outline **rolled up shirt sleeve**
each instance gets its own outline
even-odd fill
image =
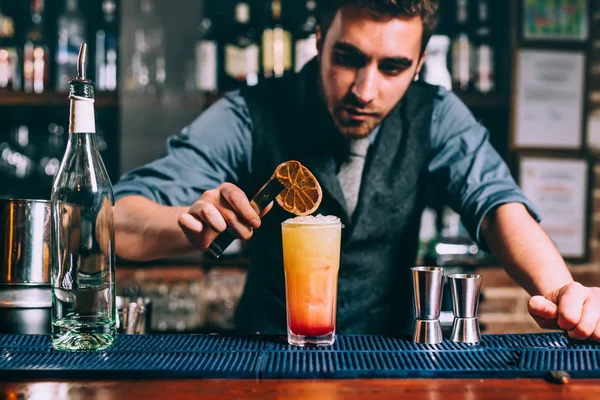
[[[179,133],[168,138],[167,143],[167,153],[163,157],[125,173],[115,186],[115,200],[128,195],[142,195],[160,204],[172,206],[187,206],[192,204],[206,191],[217,187],[224,182],[237,183],[250,173],[252,146],[252,124],[247,105],[238,90],[227,94]]]
[[[491,211],[503,204],[515,202],[524,204],[532,217],[540,223],[540,215],[535,205],[526,198],[514,180],[508,167],[490,143],[488,130],[477,122],[469,110],[454,93],[440,88],[434,106],[431,129],[431,143],[433,154],[428,167],[434,190],[445,198],[448,205],[461,215],[461,221],[473,239],[482,247],[487,248],[480,234],[480,230],[483,219]]]

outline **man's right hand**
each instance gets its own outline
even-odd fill
[[[260,219],[273,205],[269,204],[260,217],[251,205],[249,200],[243,191],[232,183],[224,183],[215,189],[206,191],[187,211],[179,217],[178,224],[191,244],[202,251],[206,251],[210,245],[220,233],[231,227],[241,239],[247,240],[252,236],[253,230],[259,227],[261,223]]]

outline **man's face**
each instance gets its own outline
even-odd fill
[[[319,30],[317,31],[320,65],[321,88],[328,110],[341,133],[350,138],[359,138],[367,136],[389,113],[404,95],[409,85],[421,68],[425,55],[420,57],[421,43],[423,30],[421,17],[395,17],[375,16],[360,7],[352,5],[340,8],[324,38]]]

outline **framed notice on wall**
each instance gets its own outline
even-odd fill
[[[588,33],[587,0],[523,0],[523,17],[522,22],[523,38],[531,40],[569,40],[582,41],[587,39]]]
[[[582,159],[538,157],[520,157],[519,169],[520,185],[526,197],[535,204],[540,212],[542,220],[541,224],[564,258],[576,259],[584,259],[587,254],[587,238],[588,162]]]
[[[511,144],[513,148],[562,149],[579,150],[582,146],[582,125],[584,97],[585,55],[581,52],[553,51],[523,49],[518,52],[517,61],[517,78],[515,96],[513,134]]]
[[[588,109],[587,132],[587,144],[590,149],[600,152],[600,2],[595,3],[597,8],[593,15],[593,24],[595,32],[592,33],[592,43],[590,55],[591,59],[590,62],[588,94]]]

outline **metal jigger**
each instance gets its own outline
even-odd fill
[[[434,344],[443,342],[443,336],[439,317],[441,308],[443,285],[443,281],[445,270],[440,267],[413,267],[412,270],[414,294],[414,304],[416,317],[413,338],[413,342],[421,344]]]
[[[453,306],[454,318],[451,336],[451,340],[455,342],[470,343],[478,343],[481,339],[478,317],[478,304],[482,281],[482,276],[477,274],[452,274],[448,276],[450,284]]]

